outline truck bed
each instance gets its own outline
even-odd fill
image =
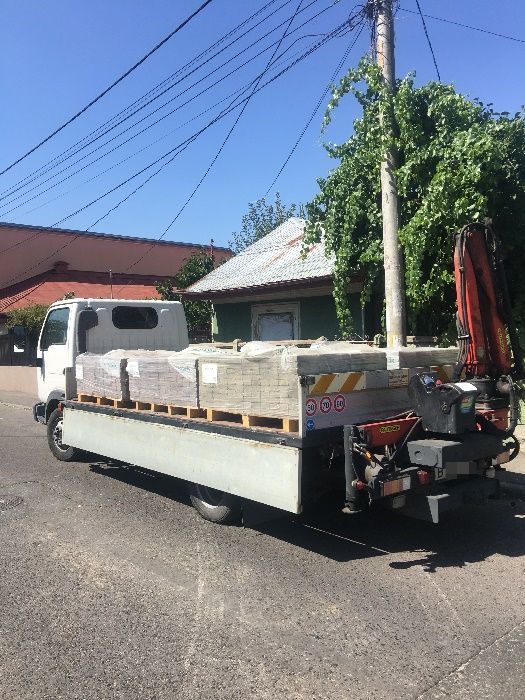
[[[342,439],[341,428],[316,431],[304,437],[275,429],[214,422],[205,419],[181,417],[70,400],[64,403],[63,440],[65,444],[99,455],[210,487],[293,513],[301,513],[301,489],[303,456],[307,448],[326,443],[327,436],[333,435],[335,439]]]

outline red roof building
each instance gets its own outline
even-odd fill
[[[48,304],[63,298],[66,293],[73,292],[76,297],[141,299],[157,296],[155,282],[172,278],[192,254],[200,251],[209,252],[209,246],[105,234],[5,223],[0,223],[0,326],[7,311],[36,304]],[[218,261],[231,257],[232,252],[225,248],[213,248]]]

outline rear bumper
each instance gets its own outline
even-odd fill
[[[437,489],[434,487],[431,494],[409,492],[405,494],[406,500],[405,505],[398,510],[401,514],[438,524],[441,515],[449,511],[460,507],[466,504],[483,504],[489,497],[497,497],[499,490],[499,484],[498,479],[482,477],[446,483]]]
[[[40,402],[33,406],[33,416],[34,420],[45,425],[46,421],[45,413],[46,415],[46,403]]]

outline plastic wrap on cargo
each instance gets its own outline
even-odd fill
[[[443,348],[433,347],[401,347],[399,348],[386,350],[387,362],[388,369],[412,368],[456,364],[458,355],[458,347],[452,347]]]
[[[128,355],[127,371],[129,379],[130,400],[152,403],[192,407],[198,407],[198,393],[197,360],[194,354],[183,351],[179,352],[163,351],[134,351]]]
[[[125,356],[125,351],[113,351],[103,355],[88,353],[81,354],[76,358],[75,373],[77,385],[77,393],[121,400],[129,400],[129,394],[128,379],[126,371],[127,360]]]
[[[283,366],[281,360],[281,351],[276,351],[267,356],[249,357],[244,353],[227,354],[199,359],[198,363],[199,377],[199,399],[201,407],[212,408],[239,413],[275,417],[298,417],[298,378],[296,374]]]
[[[386,356],[384,351],[368,348],[369,352],[363,350],[362,346],[353,346],[349,343],[335,351],[330,352],[292,346],[279,346],[274,343],[254,342],[245,345],[240,353],[218,354],[199,360],[199,400],[201,406],[261,416],[297,418],[299,409],[299,378],[303,375],[316,375],[380,369],[386,369]]]

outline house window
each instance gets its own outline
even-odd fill
[[[158,324],[158,315],[156,310],[152,307],[138,306],[115,306],[112,311],[112,320],[115,327],[119,329],[141,329],[145,330],[155,328]]]
[[[293,340],[299,338],[299,303],[293,303],[290,304],[256,305],[252,306],[252,340],[269,341]]]

